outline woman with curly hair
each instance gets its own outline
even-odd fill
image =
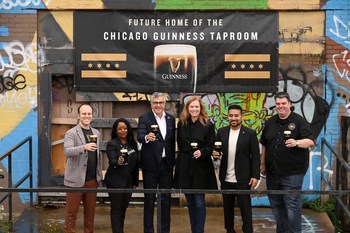
[[[133,135],[130,123],[124,118],[117,119],[113,125],[111,136],[111,140],[107,144],[107,153],[109,161],[109,166],[105,176],[105,181],[107,188],[112,188],[135,189],[138,185],[139,180],[138,176],[139,168],[138,164],[139,156],[138,147]],[[123,233],[124,223],[126,211],[131,200],[132,192],[122,193],[114,193],[110,192],[109,194],[111,207],[110,216],[113,233]]]

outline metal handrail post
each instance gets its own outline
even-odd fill
[[[32,160],[33,155],[32,150],[32,138],[30,138],[29,141],[29,166],[30,178],[29,180],[30,184],[30,188],[33,188],[33,167],[32,162],[33,158]],[[30,205],[32,208],[33,204],[33,192],[30,192]]]
[[[11,189],[16,189],[16,192],[18,187],[18,186],[23,183],[23,181],[29,177],[30,186],[30,190],[34,189],[33,188],[33,166],[32,164],[33,160],[33,156],[32,137],[30,136],[25,139],[0,156],[0,161],[1,161],[6,158],[8,158],[8,187]],[[12,177],[12,153],[27,142],[28,141],[29,143],[29,170],[28,174],[23,177],[18,183],[13,186]],[[13,191],[9,191],[0,201],[1,204],[7,197],[8,199],[8,210],[9,216],[8,214],[9,222],[9,230],[12,231],[13,225]],[[30,192],[30,204],[32,207],[34,198],[33,197],[33,192],[31,191],[27,191]],[[6,188],[4,189],[0,189],[3,190],[7,190]]]
[[[9,187],[13,188],[12,181],[12,153],[10,153],[8,157],[8,187]],[[8,207],[9,209],[9,227],[11,232],[12,230],[12,193],[13,192],[9,193]]]
[[[339,190],[339,186],[340,178],[339,180],[340,172],[340,164],[339,159],[336,159],[336,190]],[[339,208],[338,201],[335,201],[335,232],[338,232],[338,228],[339,214]],[[339,197],[340,199],[340,196]]]
[[[162,205],[161,200],[161,194],[158,188],[157,193],[157,233],[161,233],[161,206]]]
[[[322,180],[325,179],[324,174],[324,162],[325,158],[324,160],[325,154],[325,146],[324,142],[325,140],[326,139],[322,138],[321,143],[321,178],[320,176],[321,180],[321,187],[320,185],[321,190],[324,190],[324,182],[323,184]],[[322,202],[322,197],[321,200]]]

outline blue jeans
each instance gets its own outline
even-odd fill
[[[204,233],[204,229],[206,216],[205,194],[185,194],[188,205],[189,214],[190,218],[191,228],[192,233]]]
[[[269,194],[268,196],[271,206],[276,222],[277,227],[276,232],[279,233],[302,233],[301,221],[302,199],[301,194],[288,194],[284,195],[278,194]],[[304,175],[278,176],[280,175],[266,174],[266,184],[268,190],[301,190],[303,182]]]

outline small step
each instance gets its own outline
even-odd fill
[[[51,203],[65,203],[66,192],[39,192],[38,195],[38,199],[40,204]],[[129,204],[142,205],[143,205],[144,193],[134,193],[132,194],[131,203]],[[102,192],[101,193],[97,193],[97,198],[99,203],[107,203],[109,198],[108,193]],[[172,203],[174,204],[178,204],[180,199],[180,195],[176,193],[172,193],[171,195]]]
[[[66,196],[66,192],[39,192],[38,195],[38,197],[64,197]],[[133,192],[132,197],[139,198],[143,198],[144,196],[144,194],[142,193],[134,193]],[[104,193],[97,193],[97,197],[108,197],[108,193],[102,192]],[[172,193],[171,196],[171,198],[179,198],[180,196],[180,195],[176,193]]]

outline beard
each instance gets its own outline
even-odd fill
[[[235,127],[240,125],[241,123],[241,122],[234,120],[235,121],[230,121],[230,125]]]

